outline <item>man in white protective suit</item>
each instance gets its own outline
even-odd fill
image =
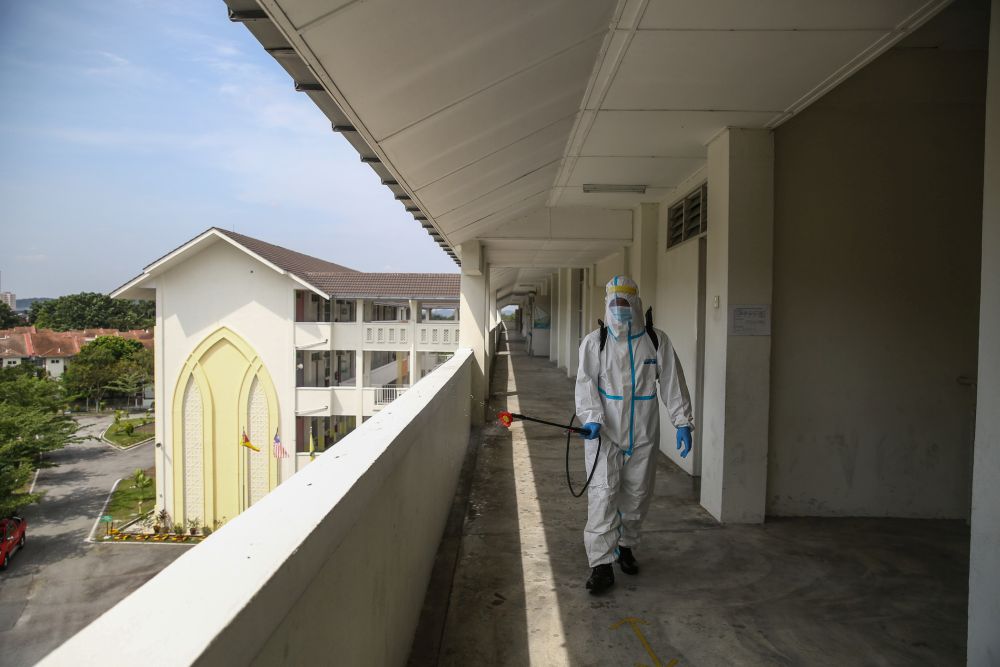
[[[582,341],[575,395],[577,416],[584,425],[586,471],[588,475],[597,460],[588,492],[588,517],[584,533],[584,543],[592,572],[585,586],[593,595],[605,590],[614,584],[613,562],[617,559],[623,572],[631,575],[638,574],[638,564],[632,550],[640,544],[641,526],[653,494],[659,436],[659,412],[656,400],[658,392],[676,430],[678,448],[684,458],[691,451],[693,422],[689,396],[680,364],[670,341],[663,331],[653,328],[649,319],[644,317],[636,283],[628,277],[616,276],[606,286],[605,326],[587,335]]]

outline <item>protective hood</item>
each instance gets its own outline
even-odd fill
[[[641,299],[638,294],[637,284],[630,278],[626,276],[615,276],[606,284],[605,313],[605,322],[614,336],[618,337],[630,330],[632,335],[644,330],[644,317]],[[623,299],[631,309],[631,323],[623,322],[619,315],[617,306],[613,306],[617,299],[619,305]]]

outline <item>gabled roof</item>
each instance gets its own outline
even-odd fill
[[[29,356],[28,347],[27,335],[22,333],[13,333],[3,332],[0,336],[0,358],[20,358]]]
[[[190,241],[168,253],[145,267],[142,273],[112,292],[110,296],[126,298],[151,298],[152,290],[143,284],[150,278],[164,271],[167,266],[211,243],[222,240],[245,252],[280,273],[287,275],[307,289],[328,298],[378,298],[444,300],[458,300],[460,280],[459,274],[423,273],[366,273],[221,228],[212,227]]]
[[[304,278],[307,273],[323,272],[336,273],[358,273],[356,270],[263,241],[231,231],[213,227],[212,229],[222,234],[286,271]]]
[[[308,280],[333,298],[381,298],[437,300],[458,300],[460,295],[460,274],[432,273],[355,273],[308,273]]]

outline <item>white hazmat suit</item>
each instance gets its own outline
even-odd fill
[[[592,332],[582,340],[579,356],[580,360],[575,392],[576,412],[581,423],[599,422],[602,441],[600,457],[588,491],[588,518],[584,534],[584,541],[590,567],[613,563],[617,546],[634,548],[640,543],[640,529],[653,493],[655,478],[655,456],[659,440],[659,412],[656,400],[658,393],[675,427],[693,427],[691,406],[681,367],[668,337],[660,329],[654,329],[659,344],[657,349],[646,332],[641,302],[635,281],[619,275],[607,284],[605,322],[608,330],[603,353],[600,349],[600,329]],[[586,471],[589,475],[598,452],[598,439],[585,440]],[[631,308],[631,323],[626,315],[610,305],[618,298],[625,300]]]

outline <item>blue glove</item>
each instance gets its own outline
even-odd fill
[[[681,458],[685,458],[690,453],[692,446],[692,441],[691,428],[688,426],[677,427],[676,434],[676,445],[678,450],[684,449],[680,453]]]
[[[586,432],[579,435],[585,439],[588,440],[596,439],[599,435],[601,424],[594,422],[587,422],[581,429]]]

